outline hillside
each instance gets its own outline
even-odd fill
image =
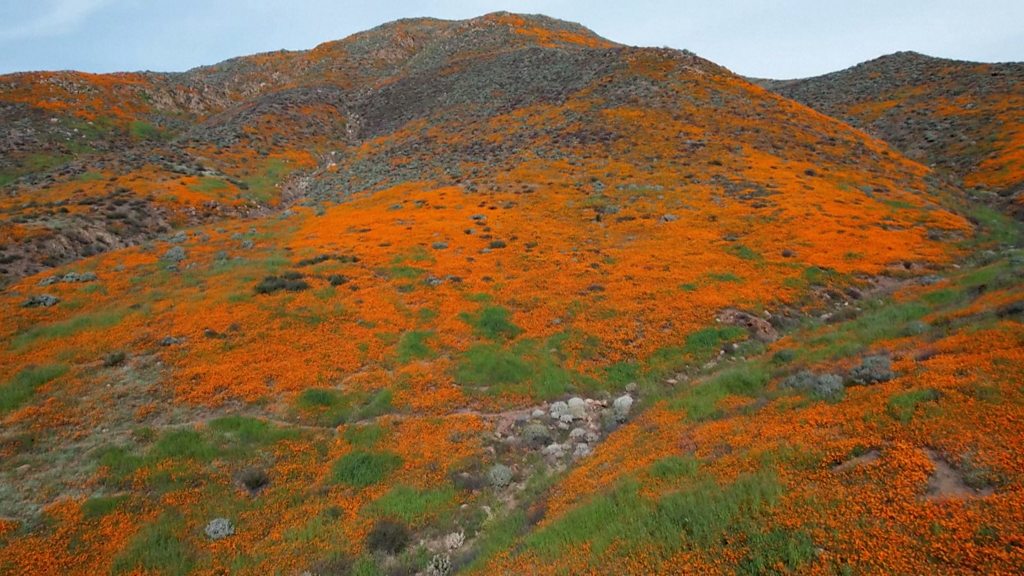
[[[812,78],[793,80],[757,80],[759,84],[829,115],[850,123],[891,144],[910,158],[941,169],[960,179],[980,197],[997,201],[1020,219],[1024,214],[1024,63],[985,64],[936,58],[912,52],[900,52],[862,63],[848,69]]]
[[[0,297],[0,574],[297,574],[1014,573],[1024,567],[1024,464],[1020,457],[1024,327],[1020,226],[996,210],[970,203],[957,186],[863,131],[766,90],[690,52],[621,46],[574,24],[501,12],[466,21],[404,20],[306,51],[261,54],[179,74],[23,74],[3,77],[4,151],[3,248],[7,285]]]

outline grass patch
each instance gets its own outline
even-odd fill
[[[237,415],[232,415],[211,420],[208,426],[213,437],[213,441],[220,452],[239,450],[244,451],[249,448],[269,445],[281,440],[298,437],[297,432],[276,426],[265,420],[257,418]]]
[[[752,261],[759,261],[763,259],[762,255],[756,251],[742,244],[734,244],[727,249],[728,253],[741,259]]]
[[[728,531],[750,521],[765,508],[775,503],[783,491],[774,474],[764,472],[740,475],[734,483],[724,486],[710,478],[701,479],[688,490],[667,495],[655,501],[639,494],[640,484],[634,480],[627,481],[615,489],[570,511],[554,522],[525,538],[525,549],[547,560],[553,560],[568,550],[578,550],[586,546],[595,562],[612,546],[621,553],[627,554],[642,547],[653,547],[661,551],[665,558],[681,549],[708,548],[718,544]]]
[[[496,344],[475,345],[465,352],[455,374],[456,382],[463,385],[490,386],[513,385],[525,382],[532,374],[532,368],[526,360]]]
[[[372,448],[384,435],[384,430],[379,424],[373,423],[368,424],[347,426],[343,432],[343,436],[348,443],[359,448]]]
[[[799,530],[774,529],[767,532],[748,534],[750,552],[741,562],[737,569],[737,574],[743,576],[757,576],[769,574],[786,574],[797,573],[799,568],[816,557],[814,542],[807,533]]]
[[[183,576],[192,571],[195,561],[192,553],[177,534],[182,528],[183,522],[181,516],[176,512],[165,512],[152,523],[145,526],[133,537],[124,550],[114,559],[110,574],[119,575],[143,571],[160,574],[164,576]]]
[[[267,161],[260,172],[243,179],[248,189],[245,196],[259,202],[269,202],[275,197],[277,190],[277,185],[294,170],[284,159],[275,158]]]
[[[460,315],[461,319],[473,327],[474,333],[478,336],[495,341],[516,338],[523,330],[510,321],[511,314],[506,308],[499,306],[485,306],[474,314],[464,313]]]
[[[129,125],[129,134],[134,140],[159,141],[168,139],[169,135],[159,128],[147,122],[139,120],[134,120]]]
[[[697,331],[687,336],[683,350],[688,355],[698,361],[702,361],[708,359],[722,347],[725,343],[742,339],[746,335],[746,331],[740,327],[730,326],[721,327],[717,326],[712,326]]]
[[[890,416],[904,424],[909,423],[913,417],[918,405],[922,403],[936,401],[939,397],[939,393],[933,389],[920,389],[897,394],[891,396],[887,403],[886,410]]]
[[[372,452],[357,450],[342,457],[332,466],[331,478],[333,482],[344,484],[357,488],[364,488],[381,482],[391,473],[399,468],[402,464],[402,457],[390,452]]]
[[[743,282],[742,278],[732,273],[707,273],[706,278],[711,281],[718,283],[741,283]]]
[[[428,344],[427,341],[435,336],[434,332],[430,331],[408,331],[402,335],[397,346],[396,353],[399,362],[404,364],[414,360],[420,360],[429,358],[433,355],[433,351]]]
[[[453,503],[454,489],[450,487],[432,490],[418,490],[408,486],[400,485],[393,488],[373,502],[367,509],[373,515],[399,519],[410,525],[436,515],[448,507]]]
[[[74,335],[84,331],[110,328],[117,325],[128,313],[124,310],[112,310],[82,315],[63,321],[41,326],[35,326],[15,336],[11,341],[11,348],[16,351],[20,351],[40,341],[66,337]]]
[[[198,431],[190,429],[178,429],[165,432],[158,440],[148,454],[149,459],[157,461],[165,459],[185,459],[206,462],[217,456],[218,452]]]
[[[659,479],[675,479],[688,477],[692,477],[697,473],[699,465],[698,461],[691,455],[683,456],[669,456],[658,460],[651,464],[649,472],[652,477]]]
[[[4,414],[18,408],[31,398],[39,387],[65,374],[69,370],[66,365],[56,364],[22,369],[6,384],[0,388],[0,414]]]
[[[86,519],[95,520],[103,517],[111,513],[127,499],[127,495],[117,495],[119,496],[99,497],[91,497],[82,504],[82,513]]]
[[[320,388],[311,388],[302,391],[298,396],[296,404],[300,409],[313,414],[313,418],[319,425],[333,427],[339,425],[347,420],[352,409],[351,399],[337,390]]]
[[[684,409],[689,420],[698,422],[720,417],[721,413],[717,406],[718,402],[729,395],[739,395],[751,397],[757,397],[762,391],[769,378],[768,370],[758,364],[750,363],[723,371],[696,385],[681,397],[671,401],[671,407]]]

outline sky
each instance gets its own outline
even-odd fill
[[[94,72],[150,70],[180,71],[237,56],[282,49],[307,49],[398,18],[426,16],[448,19],[464,19],[499,10],[543,14],[581,23],[610,40],[632,45],[688,49],[742,75],[773,78],[795,78],[827,73],[895,51],[911,50],[935,56],[987,62],[1024,61],[1024,0],[566,0],[534,1],[442,0],[0,0],[0,72],[72,69]]]

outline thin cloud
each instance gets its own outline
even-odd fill
[[[29,20],[21,22],[9,27],[0,28],[0,41],[6,41],[57,36],[71,32],[91,16],[106,6],[111,4],[117,0],[52,0],[48,2],[41,2],[41,13]]]

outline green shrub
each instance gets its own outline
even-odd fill
[[[335,463],[332,469],[332,481],[359,488],[363,488],[381,482],[392,472],[398,469],[402,464],[401,456],[388,452],[370,452],[358,450],[346,454]]]

